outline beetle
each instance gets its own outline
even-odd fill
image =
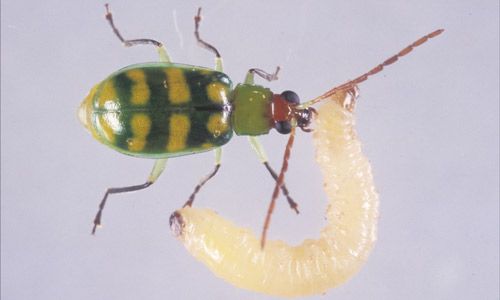
[[[255,74],[268,81],[278,80],[279,66],[272,74],[258,68],[249,69],[243,83],[233,86],[231,79],[223,71],[222,59],[218,50],[200,37],[201,8],[196,12],[194,34],[198,44],[215,55],[216,64],[214,69],[171,62],[164,44],[152,39],[125,39],[115,25],[108,4],[105,4],[106,19],[117,38],[127,47],[138,45],[153,45],[158,50],[160,61],[130,65],[115,72],[93,87],[78,109],[78,118],[96,140],[119,152],[141,158],[155,159],[155,164],[146,182],[142,184],[107,189],[94,219],[93,234],[101,223],[102,213],[109,195],[140,190],[151,186],[162,173],[169,158],[209,151],[215,151],[215,165],[212,171],[200,181],[184,205],[191,206],[201,187],[217,173],[221,164],[222,147],[232,138],[233,134],[247,136],[252,147],[276,183],[263,230],[263,241],[280,188],[286,197],[291,208],[298,213],[298,205],[291,197],[284,181],[296,128],[306,132],[311,132],[310,125],[316,112],[312,105],[328,98],[340,91],[354,91],[357,85],[410,52],[415,47],[440,34],[443,30],[439,29],[421,38],[384,62],[362,75],[330,90],[317,98],[301,104],[297,93],[287,90],[276,95],[270,89],[254,83]],[[279,176],[269,164],[265,151],[257,137],[268,133],[272,129],[289,136]]]

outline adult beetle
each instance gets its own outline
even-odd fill
[[[291,207],[298,213],[297,205],[291,197],[284,183],[284,178],[297,127],[306,132],[312,131],[309,127],[315,113],[312,105],[340,91],[353,91],[358,84],[408,53],[415,47],[440,34],[443,30],[437,30],[421,38],[384,62],[362,75],[330,90],[317,98],[302,104],[296,93],[288,90],[276,95],[270,89],[254,83],[254,76],[257,75],[268,81],[276,80],[279,68],[272,74],[257,68],[250,69],[243,83],[233,88],[231,80],[223,71],[221,55],[217,49],[200,37],[201,7],[195,17],[195,36],[198,44],[212,52],[216,58],[216,69],[173,63],[162,43],[151,39],[124,39],[115,25],[106,3],[106,18],[118,39],[127,47],[148,44],[156,47],[160,57],[159,62],[132,65],[117,71],[93,87],[78,109],[79,120],[98,141],[122,153],[142,158],[156,159],[153,169],[145,184],[107,189],[94,220],[93,234],[101,221],[102,212],[109,195],[143,189],[153,184],[163,171],[168,158],[214,150],[216,159],[214,169],[195,188],[185,205],[191,206],[196,194],[205,183],[218,172],[221,162],[221,147],[229,141],[233,134],[248,136],[250,143],[260,159],[276,182],[263,233],[263,241],[276,198],[281,188]],[[282,134],[290,134],[279,176],[270,166],[265,151],[256,137],[267,133],[273,128]]]

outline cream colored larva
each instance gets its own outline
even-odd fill
[[[343,92],[334,95],[336,101],[329,101],[319,109],[313,137],[316,150],[316,160],[323,174],[324,186],[329,202],[327,213],[327,225],[321,231],[320,238],[316,240],[306,240],[298,246],[291,246],[282,241],[269,240],[262,251],[259,239],[251,230],[239,227],[209,209],[191,208],[184,208],[175,212],[171,218],[171,227],[174,233],[192,255],[203,263],[216,275],[238,287],[271,295],[284,296],[302,296],[320,294],[343,283],[357,273],[366,260],[375,243],[378,211],[378,198],[374,185],[369,162],[361,151],[361,145],[355,132],[355,122],[352,110],[354,102],[347,102],[352,94]]]

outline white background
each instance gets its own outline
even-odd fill
[[[258,67],[269,70],[282,66],[280,80],[267,85],[277,92],[292,88],[306,101],[337,85],[366,71],[421,36],[436,29],[445,28],[445,33],[362,85],[357,110],[359,136],[372,163],[381,202],[379,240],[366,266],[349,282],[314,299],[499,299],[499,262],[499,1],[272,1],[161,1],[113,1],[111,7],[118,27],[127,38],[154,38],[165,42],[174,61],[212,67],[213,55],[195,45],[192,20],[198,6],[203,6],[202,36],[219,48],[225,60],[225,70],[237,83],[243,80],[247,68]],[[111,197],[103,218],[104,226],[95,237],[90,235],[91,223],[106,187],[144,183],[153,162],[120,155],[93,140],[77,121],[76,108],[92,86],[113,71],[129,64],[158,59],[152,47],[123,48],[105,22],[103,1],[24,1],[4,0],[1,9],[1,198],[1,299],[272,299],[267,296],[235,288],[211,274],[203,265],[194,260],[170,234],[167,217],[185,201],[200,178],[211,170],[214,158],[210,153],[172,159],[156,184],[144,191]],[[240,225],[260,230],[274,183],[242,137],[235,137],[224,149],[221,172],[200,193],[194,205],[212,208]],[[307,237],[316,237],[324,221],[325,200],[310,135],[299,132],[286,181],[302,212],[295,217],[281,197],[269,235],[295,244]],[[262,138],[274,167],[278,169],[287,138],[274,133]]]

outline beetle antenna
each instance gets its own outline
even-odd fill
[[[415,48],[425,43],[430,39],[435,37],[442,33],[445,29],[438,29],[422,37],[406,47],[397,53],[376,66],[369,71],[357,77],[356,78],[338,86],[337,86],[318,97],[299,106],[301,108],[305,108],[310,106],[327,98],[340,91],[344,91],[349,90],[360,83],[365,81],[371,76],[381,72],[383,68],[396,62],[400,58],[408,54]]]
[[[295,126],[292,126],[288,141],[285,149],[283,161],[282,165],[272,196],[268,209],[267,213],[263,227],[261,238],[261,249],[264,250],[268,230],[272,214],[275,206],[276,200],[279,195],[280,189],[284,182],[285,174],[288,168],[288,161],[290,157],[291,151],[293,145],[295,134]]]

